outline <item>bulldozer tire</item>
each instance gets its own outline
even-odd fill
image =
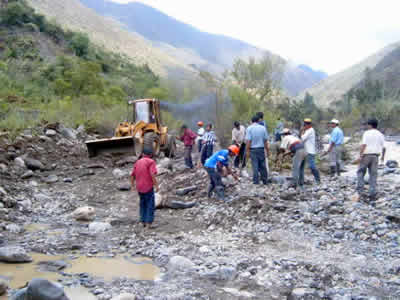
[[[176,144],[174,136],[170,135],[168,135],[167,140],[167,147],[164,151],[165,157],[172,158],[174,158],[176,153]]]
[[[160,152],[160,139],[158,135],[156,133],[152,132],[148,132],[144,134],[143,141],[143,147],[148,147],[152,149],[153,149],[153,156],[158,156]]]

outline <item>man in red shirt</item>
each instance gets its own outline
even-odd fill
[[[157,193],[158,189],[158,184],[156,178],[157,171],[156,164],[152,158],[153,150],[146,147],[143,150],[143,155],[134,165],[131,175],[131,183],[132,191],[136,189],[139,195],[140,199],[140,220],[145,228],[147,223],[150,227],[154,219],[155,202],[154,187]]]
[[[197,135],[186,126],[188,125],[183,125],[181,128],[181,133],[183,130],[183,134],[180,138],[181,141],[183,141],[185,148],[184,159],[185,157],[185,164],[188,168],[193,169],[192,154],[192,149]]]

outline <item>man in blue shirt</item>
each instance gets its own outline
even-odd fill
[[[330,135],[329,146],[328,150],[323,154],[329,153],[330,167],[330,175],[333,177],[336,173],[340,176],[342,165],[341,158],[342,160],[342,153],[343,149],[344,137],[343,131],[339,127],[339,122],[336,118],[330,121],[329,125],[333,128]]]
[[[224,188],[222,183],[221,176],[217,170],[217,166],[218,167],[226,168],[228,176],[230,173],[238,181],[238,177],[233,173],[229,167],[229,156],[235,156],[239,154],[239,148],[235,145],[231,145],[227,149],[221,150],[215,153],[209,158],[205,162],[204,166],[209,176],[210,180],[210,184],[208,190],[208,198],[211,198],[212,193],[215,188],[217,195],[217,197],[221,200],[225,201]]]
[[[266,165],[265,153],[264,148],[269,156],[268,134],[265,127],[259,124],[258,125],[259,119],[257,115],[252,118],[252,124],[247,128],[246,135],[246,143],[247,157],[251,157],[253,172],[253,184],[259,184],[259,174],[261,175],[261,179],[265,185],[267,183],[268,175]]]

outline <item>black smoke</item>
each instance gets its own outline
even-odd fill
[[[183,121],[187,125],[193,129],[196,128],[197,121],[203,121],[205,124],[210,123],[215,124],[216,117],[218,112],[220,118],[222,113],[231,111],[231,103],[230,99],[227,94],[228,93],[223,93],[223,97],[219,97],[218,106],[217,108],[217,102],[218,96],[214,93],[206,95],[196,98],[189,102],[183,103],[175,103],[171,101],[165,100],[160,100],[160,105],[161,109],[170,112],[175,118]]]

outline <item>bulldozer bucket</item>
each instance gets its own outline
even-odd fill
[[[135,149],[135,142],[133,136],[127,136],[125,137],[115,137],[111,138],[94,140],[90,140],[85,142],[88,150],[89,157],[93,157],[98,155],[101,153],[119,153],[135,155],[136,154]]]

